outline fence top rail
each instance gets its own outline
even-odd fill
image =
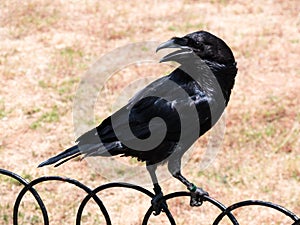
[[[32,194],[38,205],[42,213],[44,225],[49,225],[49,219],[47,209],[37,190],[34,187],[39,184],[50,181],[66,182],[84,191],[86,195],[81,202],[77,211],[76,218],[76,225],[80,225],[84,208],[91,198],[93,199],[98,206],[104,218],[107,225],[111,225],[112,224],[110,216],[102,200],[98,196],[97,194],[105,190],[118,187],[123,188],[132,189],[143,194],[151,199],[154,197],[154,194],[148,190],[140,186],[128,183],[116,182],[104,184],[92,189],[75,179],[58,176],[45,176],[37,178],[31,181],[28,181],[16,173],[0,168],[0,174],[11,178],[20,183],[23,187],[19,193],[14,203],[13,212],[13,224],[18,225],[19,208],[24,196],[28,191]],[[207,202],[219,209],[220,213],[211,224],[217,225],[221,222],[223,218],[227,216],[233,225],[239,225],[238,220],[234,214],[235,210],[243,207],[256,206],[260,206],[270,208],[278,212],[291,219],[291,225],[300,225],[300,218],[295,214],[282,206],[269,202],[258,200],[248,200],[235,203],[227,207],[215,199],[209,196],[204,196],[203,201]],[[183,191],[181,192],[175,192],[162,196],[162,200],[167,201],[171,199],[183,197],[190,197],[192,193]],[[143,218],[142,225],[147,225],[150,218],[154,210],[151,203]],[[171,225],[175,225],[176,223],[172,214],[168,209],[164,211]]]

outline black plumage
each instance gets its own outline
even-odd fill
[[[232,51],[223,40],[205,31],[198,31],[180,38],[175,37],[160,45],[157,50],[168,48],[178,48],[179,50],[173,52],[162,58],[160,62],[173,61],[177,62],[181,65],[171,73],[153,82],[134,96],[129,103],[107,118],[98,126],[79,137],[76,145],[53,157],[40,164],[39,167],[55,163],[61,164],[81,154],[85,157],[98,156],[113,156],[118,155],[135,157],[139,160],[145,161],[153,182],[157,196],[162,194],[155,173],[156,167],[161,163],[168,163],[168,168],[172,175],[186,185],[189,190],[196,193],[196,197],[191,201],[191,205],[199,205],[200,198],[205,192],[191,183],[182,176],[180,170],[181,157],[195,141],[215,124],[222,114],[229,101],[237,71],[236,64]],[[155,205],[155,199],[153,202],[156,213],[160,212],[162,206]],[[136,141],[151,139],[150,143]],[[161,118],[164,122],[153,118]]]

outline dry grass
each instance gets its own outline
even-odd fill
[[[300,215],[300,168],[300,100],[299,96],[300,82],[299,58],[300,54],[300,10],[298,1],[223,1],[143,1],[69,1],[47,0],[11,1],[3,0],[0,4],[0,129],[0,167],[10,170],[22,175],[30,180],[43,175],[61,175],[76,178],[93,188],[106,181],[83,162],[73,161],[57,169],[50,167],[37,170],[36,165],[46,158],[71,145],[75,139],[72,120],[72,101],[81,77],[88,67],[100,56],[118,47],[132,42],[153,40],[164,41],[173,36],[178,36],[197,30],[204,29],[216,34],[228,42],[235,53],[239,69],[237,81],[226,116],[227,127],[223,148],[214,162],[207,170],[199,171],[197,164],[201,158],[201,141],[197,153],[184,169],[184,173],[196,183],[201,184],[214,197],[227,205],[245,199],[259,199],[279,203]],[[38,187],[49,211],[52,224],[69,224],[73,223],[78,205],[85,194],[66,184],[52,182]],[[114,224],[138,224],[149,204],[148,200],[130,191],[118,189],[118,192],[107,191],[102,198],[107,202]],[[180,224],[210,224],[216,212],[214,208],[206,207],[192,209],[187,206],[187,199],[170,201],[172,211]],[[1,175],[1,187],[0,218],[1,224],[11,224],[12,203],[21,187]],[[248,208],[237,212],[242,224],[289,224],[286,220],[272,211]],[[41,216],[36,209],[31,196],[26,196],[21,208],[20,221],[30,224],[41,224]],[[97,216],[98,210],[92,202],[84,213],[84,224],[103,224],[103,218]],[[165,193],[185,188],[176,181],[172,179],[162,183]],[[143,68],[132,68],[132,74],[154,76],[156,69]],[[121,89],[117,82],[111,82],[108,87],[111,94]],[[160,223],[166,219],[162,216],[152,219],[152,223]],[[102,119],[104,115],[99,114],[97,118]]]

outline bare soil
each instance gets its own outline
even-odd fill
[[[213,163],[203,171],[199,166],[208,137],[204,137],[197,145],[193,156],[184,168],[184,174],[225,205],[248,199],[259,199],[277,203],[300,215],[300,70],[299,66],[300,48],[300,5],[298,0],[248,1],[228,0],[202,1],[122,1],[118,0],[110,1],[69,1],[31,0],[25,1],[1,0],[0,8],[0,168],[10,170],[30,180],[43,176],[54,175],[72,177],[93,188],[107,182],[101,175],[97,173],[84,161],[74,160],[58,168],[46,167],[38,170],[37,165],[47,158],[72,145],[75,139],[73,119],[73,100],[78,86],[86,70],[101,56],[124,45],[141,41],[165,41],[174,36],[180,36],[198,30],[207,30],[224,39],[234,52],[239,68],[237,80],[226,115],[226,131],[222,147]],[[51,224],[73,224],[78,207],[85,194],[72,186],[59,182],[50,182],[37,187],[49,211]],[[106,204],[111,215],[113,224],[140,224],[143,216],[150,204],[149,200],[133,191],[114,188],[114,191],[107,191],[100,196]],[[99,103],[104,104],[103,110],[96,113],[96,124],[110,114],[112,107],[110,103],[126,84],[140,76],[150,77],[167,74],[168,68],[161,74],[159,69],[152,69],[148,66],[133,67],[120,73],[123,82],[117,79],[108,81],[107,93]],[[211,224],[219,211],[205,203],[203,207],[191,209],[186,198],[169,201],[169,206],[179,224]],[[251,207],[235,212],[241,224],[291,224],[291,220],[272,210],[256,207]],[[12,224],[13,203],[22,186],[0,175],[0,218],[1,224]],[[42,224],[42,216],[32,197],[28,193],[21,204],[19,219],[21,224]],[[84,211],[83,224],[106,224],[92,200]],[[161,183],[165,193],[184,190],[184,186],[173,178]],[[165,215],[151,218],[151,224],[168,224]]]

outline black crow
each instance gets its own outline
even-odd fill
[[[76,140],[77,144],[40,164],[39,167],[56,163],[57,166],[79,155],[86,157],[95,156],[113,156],[117,155],[135,157],[141,161],[145,161],[153,183],[156,197],[151,201],[156,214],[161,213],[162,207],[166,207],[165,203],[158,204],[158,199],[162,197],[162,193],[155,172],[158,164],[168,163],[168,168],[171,174],[183,183],[192,194],[191,206],[201,205],[203,195],[208,193],[189,182],[181,173],[181,157],[197,139],[212,127],[220,117],[228,103],[237,72],[236,62],[231,50],[223,40],[206,31],[197,31],[182,37],[174,37],[158,46],[157,51],[167,48],[177,48],[179,49],[163,57],[160,62],[174,61],[180,64],[172,73],[153,82],[139,92],[123,107],[115,113],[108,117],[97,127],[83,134]]]

